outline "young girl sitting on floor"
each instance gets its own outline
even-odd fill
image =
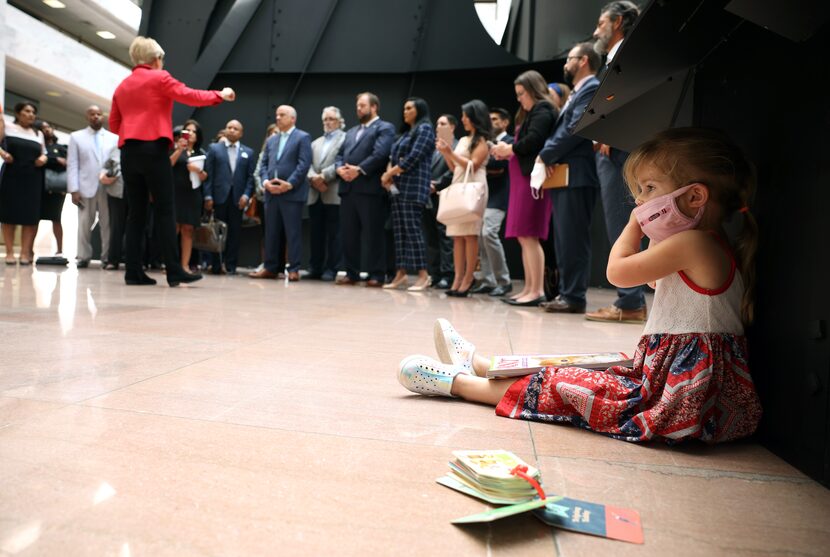
[[[743,324],[752,321],[753,263],[758,228],[746,205],[754,189],[753,169],[738,148],[721,132],[695,128],[666,130],[632,152],[623,171],[637,203],[630,221],[611,250],[607,271],[608,280],[619,288],[657,281],[652,310],[637,348],[633,368],[612,367],[604,371],[552,367],[522,378],[491,380],[481,377],[490,364],[442,318],[436,323],[435,338],[441,363],[424,356],[410,356],[402,361],[398,381],[415,393],[460,397],[466,400],[495,405],[498,416],[552,422],[565,422],[630,442],[658,438],[674,442],[690,438],[716,443],[750,435],[756,428],[762,412],[748,367]],[[739,213],[744,225],[733,252],[726,239],[723,223]],[[640,251],[643,234],[651,238],[648,250]]]

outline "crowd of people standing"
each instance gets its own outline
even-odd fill
[[[602,9],[593,41],[574,45],[564,63],[565,83],[549,83],[533,69],[516,77],[513,86],[518,105],[516,114],[473,98],[460,107],[459,118],[443,113],[433,122],[427,101],[416,96],[404,100],[400,130],[381,118],[379,96],[367,91],[356,95],[355,107],[358,124],[346,131],[342,110],[331,105],[322,109],[322,135],[316,138],[298,127],[296,108],[281,104],[260,151],[243,144],[243,123],[231,119],[213,143],[207,144],[199,122],[190,119],[174,129],[169,115],[173,100],[202,107],[236,99],[233,90],[199,91],[188,88],[163,71],[164,52],[154,40],[138,37],[129,51],[136,67],[115,92],[108,132],[101,109],[91,105],[86,113],[88,126],[71,134],[68,149],[56,144],[51,126],[36,123],[36,107],[31,102],[15,106],[15,122],[5,129],[5,149],[0,152],[6,167],[0,191],[0,218],[7,247],[13,245],[14,225],[23,225],[20,265],[32,262],[34,233],[40,218],[50,219],[61,251],[60,209],[64,195],[28,183],[44,184],[44,168],[66,175],[66,190],[79,210],[78,267],[87,267],[92,256],[90,230],[97,219],[101,232],[101,260],[105,269],[117,269],[125,261],[127,284],[154,284],[143,268],[148,261],[163,261],[170,285],[198,280],[200,266],[215,274],[237,274],[242,223],[254,204],[263,229],[262,263],[250,278],[301,280],[303,210],[307,207],[310,235],[309,277],[348,286],[365,280],[366,286],[417,291],[433,286],[456,298],[485,293],[517,306],[539,306],[549,312],[585,313],[591,249],[590,226],[597,198],[600,194],[612,243],[623,229],[633,206],[620,172],[627,153],[574,135],[574,127],[598,87],[603,55],[609,63],[639,12],[632,2],[616,1]],[[486,184],[486,208],[462,222],[441,223],[437,218],[443,190],[463,182]],[[605,321],[645,321],[643,287],[619,289],[617,304],[586,316]],[[193,251],[194,231],[206,213],[227,224],[226,251],[200,259]],[[537,191],[531,188],[531,174],[536,164],[569,166],[568,187]],[[515,293],[500,233],[518,239],[525,285]],[[558,268],[558,296],[549,300],[544,287],[546,266]],[[556,260],[546,262],[543,244],[552,233]],[[159,91],[147,108],[147,90]],[[5,262],[17,263],[10,248]]]

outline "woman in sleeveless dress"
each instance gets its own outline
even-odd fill
[[[453,183],[463,182],[468,168],[468,163],[472,162],[472,172],[467,178],[467,182],[478,182],[486,184],[486,165],[489,158],[490,140],[492,136],[492,126],[487,105],[481,100],[475,99],[463,105],[461,121],[468,135],[460,139],[455,150],[441,138],[436,140],[436,149],[441,153],[453,175]],[[479,247],[478,239],[481,231],[482,215],[471,222],[447,225],[446,235],[453,238],[453,253],[455,277],[451,289],[446,292],[448,296],[467,297],[474,281],[474,272],[478,261]]]

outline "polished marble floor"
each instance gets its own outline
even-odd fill
[[[208,277],[191,287],[126,287],[120,273],[101,271],[95,263],[87,270],[7,266],[0,268],[0,505],[0,555],[97,556],[308,555],[522,555],[827,555],[830,539],[830,493],[752,441],[717,447],[634,445],[566,427],[496,418],[491,407],[412,395],[397,383],[394,370],[402,355],[433,352],[431,331],[434,318],[447,317],[483,351],[502,353],[633,349],[641,326],[590,323],[575,315],[553,316],[534,309],[515,309],[490,298],[449,299],[438,291],[411,293],[303,281],[292,285],[243,277]],[[641,546],[549,529],[527,515],[484,526],[454,527],[449,520],[486,509],[486,505],[436,484],[454,449],[505,448],[540,466],[548,492],[639,510],[646,540]],[[610,302],[609,291],[590,291],[589,308]]]

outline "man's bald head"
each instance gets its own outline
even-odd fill
[[[228,141],[232,143],[239,141],[243,134],[243,125],[237,120],[230,120],[226,125],[225,132],[225,136]]]
[[[89,125],[93,130],[97,130],[101,129],[103,125],[104,119],[103,113],[100,107],[96,105],[90,105],[87,109],[85,113],[87,121]]]
[[[297,114],[295,108],[289,105],[282,105],[276,108],[275,121],[278,129],[282,132],[288,131],[296,124]]]

